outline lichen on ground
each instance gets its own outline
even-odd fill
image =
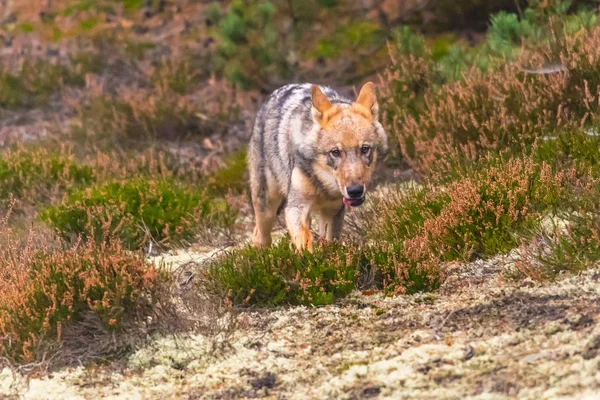
[[[147,345],[134,351],[125,361],[60,370],[46,377],[30,379],[29,383],[5,370],[0,374],[0,387],[3,393],[30,399],[70,398],[77,399],[105,398],[110,399],[166,399],[310,398],[451,399],[475,398],[480,399],[597,398],[600,394],[600,327],[597,321],[600,314],[600,269],[595,268],[576,276],[568,276],[551,283],[541,284],[526,280],[516,283],[506,281],[502,273],[504,268],[510,268],[510,257],[498,257],[486,262],[480,261],[455,267],[441,289],[435,293],[389,298],[379,294],[365,295],[358,292],[337,304],[319,308],[298,307],[241,311],[237,316],[237,328],[231,336],[209,337],[200,334],[170,335],[153,338]]]

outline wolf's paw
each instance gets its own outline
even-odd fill
[[[253,236],[253,246],[257,248],[261,248],[268,247],[272,244],[271,234],[265,234],[261,232],[258,228],[255,228]]]
[[[293,241],[297,251],[301,253],[305,249],[312,253],[313,251],[313,237],[311,231],[306,226],[302,226],[293,236],[294,240]]]

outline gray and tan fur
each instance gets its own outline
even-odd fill
[[[343,226],[345,206],[359,206],[364,202],[366,186],[369,181],[377,160],[387,151],[387,136],[378,120],[378,107],[373,84],[368,82],[362,88],[355,103],[340,95],[331,88],[307,84],[294,84],[285,86],[275,91],[258,112],[249,147],[248,159],[252,199],[256,221],[253,241],[255,246],[270,246],[271,234],[279,206],[286,200],[285,221],[293,242],[297,248],[312,251],[313,238],[310,229],[311,214],[317,216],[319,223],[319,234],[329,240],[339,237]]]

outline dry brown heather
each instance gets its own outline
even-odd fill
[[[186,139],[186,136],[206,136],[220,128],[217,123],[200,119],[197,114],[197,106],[191,104],[186,97],[177,95],[171,92],[165,94],[159,91],[135,90],[126,89],[113,96],[104,93],[94,94],[82,103],[72,101],[71,105],[81,121],[75,132],[75,137],[86,137],[91,141],[104,148],[114,147],[116,143],[121,142],[124,148],[128,145],[132,145],[143,148],[144,142],[176,140]]]
[[[600,28],[595,27],[570,36],[566,36],[534,50],[524,52],[515,63],[502,63],[495,71],[486,73],[473,69],[465,73],[464,79],[441,87],[431,87],[431,65],[422,58],[398,56],[392,50],[392,65],[386,77],[389,82],[388,96],[392,101],[388,108],[389,131],[401,142],[403,153],[413,165],[424,172],[439,167],[438,160],[456,153],[457,145],[462,155],[472,158],[476,157],[479,149],[498,150],[513,145],[530,146],[534,138],[563,129],[580,128],[596,120],[600,97]],[[424,92],[424,97],[417,111],[406,106],[406,102],[395,102],[395,98],[404,92],[419,97],[419,92]]]
[[[387,246],[399,249],[393,263],[396,277],[404,277],[414,270],[430,275],[441,274],[443,279],[447,265],[443,263],[456,260],[463,261],[490,256],[508,251],[518,245],[520,240],[517,236],[528,237],[539,224],[544,215],[574,195],[575,191],[590,191],[593,180],[582,179],[571,167],[558,172],[545,162],[536,162],[530,157],[514,157],[473,174],[462,177],[443,188],[430,185],[412,194],[396,194],[381,203],[378,208],[378,215],[372,229],[374,237]],[[406,289],[400,285],[395,288],[394,293],[402,293]]]
[[[118,329],[135,308],[151,302],[158,277],[158,270],[141,257],[126,251],[118,244],[97,246],[94,242],[82,243],[66,250],[61,243],[51,239],[53,234],[31,231],[25,241],[19,240],[7,225],[10,212],[0,222],[0,317],[0,355],[10,362],[26,363],[42,361],[53,355],[54,350],[61,345],[63,328],[80,319],[85,313],[92,312],[98,316],[108,330]]]

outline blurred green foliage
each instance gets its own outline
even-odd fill
[[[232,82],[243,88],[248,89],[267,76],[274,73],[280,76],[285,74],[288,67],[284,55],[280,50],[279,32],[274,17],[277,10],[273,3],[266,1],[238,1],[233,1],[226,10],[222,11],[219,3],[213,3],[208,18],[215,27],[215,33],[218,39],[218,44],[213,61],[213,69],[220,72]]]
[[[243,89],[268,87],[274,79],[286,80],[298,73],[298,63],[304,58],[312,59],[316,58],[333,59],[341,57],[356,60],[362,51],[370,51],[383,48],[385,44],[385,34],[377,24],[360,18],[338,17],[343,5],[347,6],[353,3],[330,0],[320,0],[277,2],[258,0],[245,1],[233,0],[225,7],[220,3],[213,3],[207,17],[218,44],[213,59],[212,68]],[[314,29],[315,24],[321,24],[323,32],[315,34]]]

